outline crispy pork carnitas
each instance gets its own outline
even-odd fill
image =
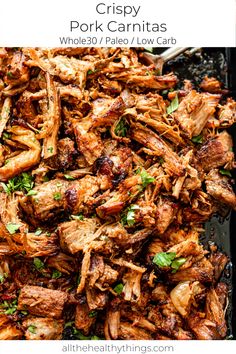
[[[228,301],[228,287],[220,278],[229,259],[214,246],[205,248],[198,239],[206,221],[214,214],[232,208],[236,210],[236,197],[233,190],[231,171],[235,165],[232,139],[227,130],[236,120],[236,102],[226,96],[218,79],[205,77],[200,87],[194,87],[188,80],[182,87],[173,73],[161,76],[160,65],[143,63],[142,50],[122,48],[0,48],[0,339],[138,339],[224,339],[227,334],[226,312]]]

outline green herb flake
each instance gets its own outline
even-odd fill
[[[27,196],[37,195],[37,191],[31,190],[27,193]]]
[[[225,169],[220,169],[219,171],[221,175],[224,175],[229,177],[232,178],[232,175],[230,171]]]
[[[34,334],[36,333],[36,331],[37,327],[35,325],[31,325],[28,327],[28,331]]]
[[[97,311],[93,310],[94,311],[90,311],[88,316],[91,318],[98,316],[97,315]]]
[[[12,72],[7,72],[7,77],[11,79],[12,77],[13,79],[13,75]]]
[[[127,135],[127,132],[129,128],[126,122],[125,118],[124,118],[120,119],[120,120],[116,126],[115,131],[115,133],[117,136],[124,137]]]
[[[21,311],[20,310],[21,314],[26,315],[28,315],[28,311],[23,311],[25,310]]]
[[[4,308],[4,314],[8,315],[12,315],[16,312],[17,308],[17,301],[16,299],[11,302],[5,301],[0,305],[3,310]]]
[[[174,112],[178,107],[179,106],[178,95],[176,94],[175,98],[172,100],[170,104],[167,108],[167,114],[170,114]]]
[[[7,194],[17,191],[19,191],[30,192],[34,185],[33,177],[29,174],[24,172],[22,174],[9,180],[7,185],[5,185],[5,189],[3,185],[2,185],[5,191],[8,190]]]
[[[41,259],[36,257],[33,259],[33,263],[36,269],[39,270],[43,269],[44,268],[44,264],[41,260]]]
[[[47,149],[49,153],[51,153],[52,155],[53,151],[53,147],[52,146]]]
[[[53,270],[52,277],[52,279],[57,279],[61,277],[62,275],[62,273],[61,272],[57,270]]]
[[[1,182],[1,185],[5,193],[10,194],[11,193],[9,189],[5,183]]]
[[[141,170],[140,175],[142,180],[142,184],[144,188],[147,187],[148,184],[155,182],[155,178],[154,178],[148,174],[146,170],[142,169],[144,170]]]
[[[42,229],[38,228],[35,232],[36,237],[37,236],[41,235],[42,231],[43,233]]]
[[[68,180],[75,180],[75,178],[67,174],[64,174],[64,177]]]
[[[11,134],[6,132],[2,132],[4,133],[2,135],[3,139],[10,139],[11,138]]]
[[[153,263],[160,267],[167,267],[171,266],[172,262],[175,258],[176,257],[176,253],[172,252],[160,252],[155,255],[153,259]]]
[[[71,219],[76,220],[80,220],[80,221],[84,220],[84,216],[81,214],[77,214],[79,215],[71,215]]]
[[[0,273],[0,284],[4,284],[3,283],[5,279],[4,275],[1,275]]]
[[[126,210],[123,215],[121,219],[122,224],[124,225],[133,226],[135,223],[135,211],[139,209],[140,209],[138,205],[134,204],[127,209]]]
[[[203,139],[202,135],[199,135],[194,137],[190,140],[194,143],[201,144],[203,143]]]
[[[73,327],[74,323],[74,321],[71,321],[67,322],[64,326],[64,328]]]
[[[116,285],[113,290],[119,295],[122,293],[124,286],[122,283],[120,283]]]
[[[172,273],[176,273],[179,268],[186,262],[186,258],[181,258],[183,257],[175,259],[174,259],[172,263],[171,263]]]
[[[10,234],[15,234],[19,229],[22,225],[21,224],[13,223],[8,223],[6,226],[7,229]]]
[[[60,192],[55,192],[53,195],[54,200],[58,201],[62,199],[62,196]]]

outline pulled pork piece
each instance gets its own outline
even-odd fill
[[[106,339],[117,339],[119,334],[120,319],[120,315],[119,304],[118,305],[116,299],[114,299],[111,304],[111,306],[110,306],[106,316],[105,329],[104,327],[105,335]]]
[[[12,322],[11,321],[8,316],[0,314],[0,340],[18,340],[22,338],[23,334],[21,330]]]
[[[75,267],[76,267],[74,258],[68,255],[61,252],[60,251],[57,255],[49,257],[47,261],[47,265],[52,268],[56,269],[60,272],[65,273],[63,274],[68,274],[72,273],[75,269]]]
[[[135,302],[139,300],[141,292],[141,285],[142,273],[139,272],[134,270],[129,270],[123,277],[124,286],[123,291],[124,295],[124,299],[127,301]]]
[[[209,260],[213,266],[214,268],[214,277],[215,281],[218,281],[225,267],[228,262],[228,258],[225,254],[218,252],[214,253],[212,253],[209,258]]]
[[[172,290],[170,294],[170,297],[175,307],[182,316],[185,317],[189,315],[191,307],[193,301],[195,296],[200,294],[203,292],[204,288],[198,281],[192,283],[189,281],[184,281],[186,282],[181,282],[173,289]]]
[[[143,329],[135,327],[130,323],[121,321],[120,323],[119,332],[119,337],[120,339],[139,340],[151,340],[152,338],[151,334],[146,331]]]
[[[161,198],[157,205],[156,218],[156,224],[155,229],[159,234],[163,234],[169,226],[173,221],[178,210],[177,208],[177,204],[167,199]]]
[[[74,142],[69,138],[65,138],[59,140],[57,145],[58,149],[57,155],[51,159],[48,160],[47,163],[49,165],[60,170],[70,169],[73,165],[73,156],[75,152]]]
[[[26,329],[25,334],[26,340],[58,340],[62,339],[63,326],[64,322],[63,320],[57,320],[49,318],[32,317],[23,321],[23,327]]]
[[[222,83],[217,80],[216,78],[212,77],[205,76],[203,80],[200,85],[200,88],[204,91],[211,93],[221,93],[222,91],[221,86],[222,88]]]
[[[236,103],[232,98],[228,98],[227,101],[227,102],[224,106],[220,106],[219,115],[219,119],[220,127],[227,128],[234,124],[236,121]]]
[[[46,77],[47,84],[48,102],[48,111],[47,115],[46,120],[42,129],[42,132],[39,136],[44,138],[43,144],[43,148],[42,152],[44,159],[57,155],[57,145],[58,133],[60,125],[60,112],[58,92],[55,83],[50,75],[47,72]]]
[[[198,93],[193,89],[180,103],[178,108],[173,114],[174,118],[179,124],[181,128],[188,137],[191,138],[200,134],[207,122],[208,118],[214,114],[217,105],[221,96],[220,95],[216,95],[204,93]]]
[[[73,126],[74,132],[78,146],[78,150],[82,153],[86,160],[89,165],[92,165],[96,160],[96,159],[100,157],[104,148],[101,138],[100,133],[96,130],[90,130],[90,129],[92,125],[92,120],[90,119],[85,118],[80,122],[76,122],[78,121],[73,122]]]
[[[77,181],[71,182],[65,193],[67,205],[66,209],[72,213],[72,214],[76,214],[87,210],[87,206],[89,209],[89,203],[91,199],[91,198],[95,193],[99,191],[100,187],[100,182],[97,177],[87,175],[86,176]]]
[[[183,169],[181,163],[177,154],[173,151],[170,148],[163,140],[161,137],[154,133],[149,129],[139,123],[138,123],[133,126],[132,131],[132,138],[138,142],[142,144],[150,150],[150,154],[164,158],[163,168],[167,170],[170,175],[175,175],[179,176],[183,174]]]
[[[17,310],[27,310],[30,314],[38,316],[45,316],[55,318],[57,319],[62,317],[62,313],[65,303],[67,299],[67,293],[57,290],[52,290],[44,288],[37,286],[31,286],[25,285],[21,290],[18,301],[18,305]]]
[[[236,196],[234,192],[232,187],[229,182],[229,179],[225,176],[220,175],[216,169],[213,169],[207,176],[205,181],[206,185],[207,193],[210,195],[220,203],[224,204],[236,210]]]
[[[204,313],[196,312],[197,313],[193,312],[187,317],[187,322],[189,327],[193,332],[198,340],[206,340],[221,339],[220,335],[217,333],[216,328],[216,324],[208,319],[204,318]]]
[[[13,87],[20,85],[29,81],[29,71],[28,67],[24,65],[25,59],[24,55],[21,51],[17,51],[13,53],[13,54],[11,62],[9,66],[7,74],[5,78],[5,81],[8,85],[8,87],[4,90],[7,91]]]
[[[207,293],[206,298],[206,317],[208,320],[213,322],[216,326],[215,330],[216,332],[220,337],[220,338],[224,338],[226,336],[227,330],[224,311],[223,307],[215,290],[215,289],[211,288]]]
[[[124,81],[129,86],[137,86],[143,88],[148,88],[160,90],[172,88],[177,82],[177,77],[171,73],[170,74],[161,76],[147,75],[149,66],[147,69],[141,73],[137,73],[137,75],[128,70],[120,74],[114,74],[110,75],[111,77],[116,79],[119,81]]]
[[[16,176],[21,173],[28,170],[34,166],[39,162],[40,158],[40,153],[41,149],[40,144],[36,138],[34,133],[28,129],[18,126],[14,126],[7,130],[12,134],[11,136],[11,140],[22,145],[27,147],[28,149],[21,152],[19,154],[9,158],[7,164],[6,164],[0,168],[0,181],[6,181],[11,178]]]
[[[207,172],[215,168],[223,166],[227,164],[231,165],[234,160],[234,154],[232,151],[233,143],[232,138],[225,130],[216,137],[209,140],[201,146],[196,155],[197,163]]]
[[[97,290],[97,289],[86,287],[86,297],[89,309],[92,310],[100,310],[104,309],[108,302],[108,295],[106,292]],[[79,291],[77,290],[77,292],[81,292]]]
[[[74,254],[80,251],[85,251],[86,249],[98,236],[95,231],[97,230],[98,226],[97,220],[94,218],[89,219],[85,218],[84,220],[75,220],[67,222],[62,223],[58,225],[58,231],[60,239],[60,244],[63,250],[68,251],[72,254]]]
[[[174,282],[185,281],[198,281],[202,283],[209,283],[213,281],[213,267],[211,263],[205,258],[202,258],[201,260],[193,264],[190,268],[179,270],[176,273],[169,275],[169,279]]]
[[[94,323],[96,321],[96,317],[89,316],[90,311],[88,305],[86,304],[79,304],[76,306],[75,321],[75,327],[79,330],[81,330],[84,335],[88,335],[91,327]]]
[[[89,276],[89,281],[88,283],[91,288],[95,286],[99,289],[103,291],[109,288],[117,279],[119,275],[119,273],[115,270],[111,268],[108,264],[105,264],[102,256],[96,256],[96,255],[92,257],[89,272],[90,278]]]
[[[57,244],[57,235],[54,233],[50,233],[50,235],[47,231],[46,233],[42,233],[39,235],[35,235],[35,233],[27,233],[23,241],[23,245],[25,250],[28,257],[29,257],[52,256],[58,252],[59,248]]]
[[[5,128],[7,123],[10,118],[11,106],[11,98],[7,97],[8,98],[5,98],[1,111],[0,116],[0,139]]]
[[[116,120],[120,119],[119,118],[122,114],[124,112],[125,106],[123,99],[121,97],[117,97],[107,109],[104,109],[97,114],[93,114],[91,118],[93,122],[92,125],[93,127],[106,126],[112,126]]]
[[[37,219],[43,221],[54,217],[61,211],[65,210],[67,205],[65,192],[69,185],[69,182],[61,179],[55,179],[37,186],[33,189],[35,193],[34,195],[23,197],[20,201],[21,206],[30,219],[33,215]]]

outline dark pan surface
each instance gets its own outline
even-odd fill
[[[200,52],[195,54],[191,57],[185,55],[181,55],[177,58],[168,62],[164,67],[164,72],[168,72],[172,71],[176,73],[180,81],[179,86],[183,85],[183,79],[189,79],[193,84],[197,85],[201,82],[204,76],[215,77],[224,83],[224,87],[228,89],[230,96],[236,98],[236,71],[232,63],[236,63],[236,48],[203,48]],[[232,212],[223,218],[217,215],[212,217],[210,221],[205,224],[205,231],[201,237],[201,241],[207,248],[213,243],[217,245],[220,251],[226,254],[230,260],[222,275],[221,280],[229,285],[229,303],[227,312],[228,328],[228,334],[227,339],[232,339],[236,337],[236,289],[234,289],[236,282],[236,233],[236,213]],[[234,152],[236,153],[236,131],[235,127],[230,130],[234,140]],[[156,48],[154,53],[159,54],[167,48]]]

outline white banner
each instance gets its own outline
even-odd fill
[[[72,353],[86,353],[91,354],[95,353],[112,354],[122,354],[126,353],[139,354],[171,353],[178,354],[220,353],[235,354],[236,346],[236,342],[231,340],[227,341],[146,341],[103,341],[97,340],[99,341],[0,341],[0,347],[1,353],[12,354],[20,353],[29,354],[34,354],[51,353],[55,354]]]
[[[30,0],[7,0],[1,1],[0,40],[0,46],[42,46],[46,47],[71,46],[121,46],[168,47],[172,46],[181,47],[195,46],[193,47],[235,46],[235,0],[199,0],[195,1],[187,0],[84,0],[41,0],[37,2]]]

